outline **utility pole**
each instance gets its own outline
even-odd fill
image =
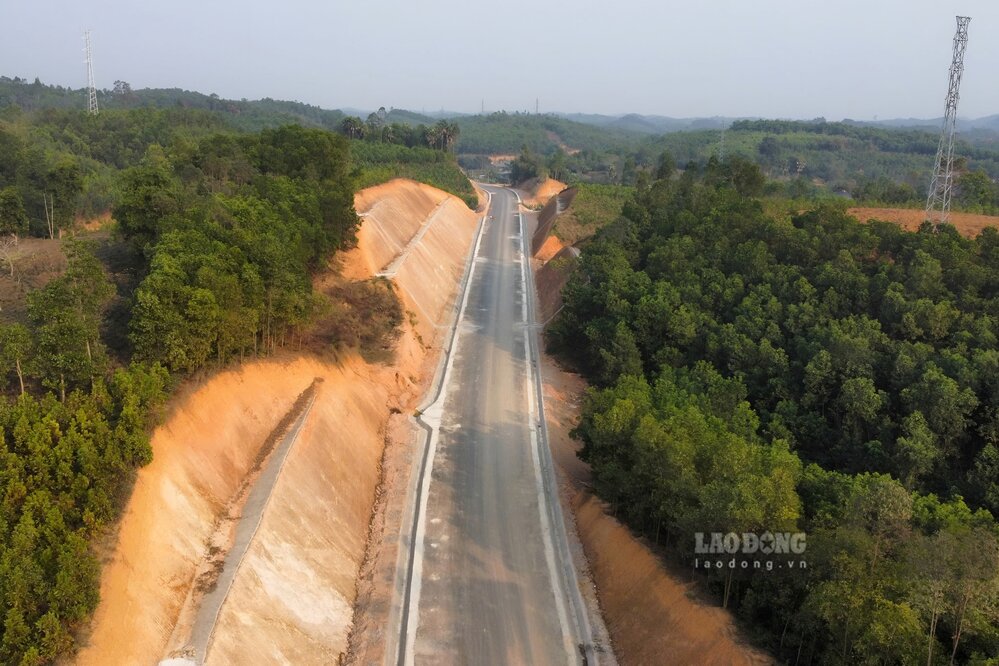
[[[93,62],[90,32],[88,29],[84,34],[86,60],[88,80],[88,113],[96,116],[99,112],[97,98],[97,94],[93,69]]]
[[[964,69],[964,57],[968,41],[968,28],[971,17],[956,16],[957,28],[953,43],[953,57],[949,72],[949,86],[945,104],[945,111],[939,144],[934,165],[934,171],[928,193],[926,208],[926,219],[933,223],[935,230],[939,224],[947,223],[950,211],[953,187],[954,136],[955,137],[960,85]]]
[[[536,98],[536,112],[535,110],[536,115],[540,115],[540,102],[539,98]]]

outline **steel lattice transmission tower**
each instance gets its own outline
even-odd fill
[[[88,78],[88,112],[92,115],[97,115],[99,111],[97,99],[97,93],[94,76],[92,51],[90,35],[90,30],[84,32],[86,61]]]
[[[947,222],[950,211],[953,187],[954,136],[955,136],[960,85],[964,70],[964,57],[968,41],[968,28],[971,17],[957,16],[957,28],[953,43],[953,57],[949,72],[949,85],[940,139],[934,167],[934,173],[929,189],[926,206],[926,218],[935,225]]]

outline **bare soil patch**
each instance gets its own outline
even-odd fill
[[[525,206],[536,209],[545,205],[551,197],[555,196],[565,189],[566,185],[560,181],[550,178],[546,178],[540,181],[533,179],[524,184],[522,191],[525,196],[522,196],[522,201]]]
[[[862,222],[877,220],[895,223],[909,231],[916,231],[926,219],[925,211],[916,209],[880,208],[850,208],[846,212]],[[999,227],[999,217],[961,212],[950,212],[950,221],[961,234],[967,237],[976,237],[985,227]]]
[[[547,262],[554,257],[565,247],[561,241],[556,236],[548,236],[537,253],[536,253],[534,257],[542,262]]]
[[[26,296],[28,292],[40,288],[63,273],[66,267],[66,259],[60,239],[19,238],[16,246],[0,254],[0,322],[23,321],[26,314]]]

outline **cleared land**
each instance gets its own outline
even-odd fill
[[[66,267],[66,258],[63,252],[62,241],[37,238],[21,238],[16,246],[5,248],[0,254],[0,322],[24,320],[26,308],[26,296],[28,292],[38,289],[62,274]]]
[[[917,209],[877,208],[867,208],[859,207],[847,209],[847,213],[855,217],[862,222],[877,220],[895,223],[910,231],[916,231],[926,218],[925,211]],[[950,215],[950,222],[957,228],[958,232],[967,237],[977,236],[985,227],[999,227],[999,217],[953,211]]]
[[[521,192],[524,205],[531,208],[539,208],[545,205],[551,197],[556,195],[566,188],[566,184],[551,178],[546,178],[542,180],[533,179],[525,183]]]

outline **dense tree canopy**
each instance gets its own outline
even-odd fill
[[[126,174],[121,204],[114,212],[124,236],[150,253],[149,271],[135,293],[130,335],[137,358],[161,362],[174,371],[191,372],[216,359],[220,362],[253,351],[274,348],[306,324],[317,307],[309,276],[333,251],[353,242],[356,223],[346,141],[333,133],[291,126],[247,136],[219,136],[202,142],[196,149],[161,162],[142,164]]]
[[[694,561],[694,533],[800,529],[808,534],[807,569],[762,573],[725,571],[709,577],[723,601],[765,632],[767,643],[782,658],[810,663],[908,664],[950,657],[963,664],[999,656],[999,545],[996,521],[999,472],[996,314],[999,310],[999,235],[993,229],[970,241],[949,228],[908,233],[891,224],[861,224],[833,208],[817,208],[784,221],[768,217],[756,198],[764,185],[756,167],[743,161],[711,161],[700,176],[689,170],[639,189],[620,217],[586,246],[580,265],[563,292],[566,306],[549,330],[549,344],[575,362],[594,383],[578,432],[597,488],[634,525],[669,543],[682,561]]]

